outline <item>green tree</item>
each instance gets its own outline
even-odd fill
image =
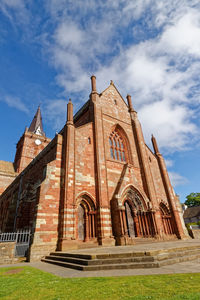
[[[187,197],[186,195],[187,201],[186,199],[185,204],[189,207],[200,206],[200,193],[190,193]]]

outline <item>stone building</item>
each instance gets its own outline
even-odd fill
[[[160,153],[155,139],[152,135],[153,153],[145,143],[140,123],[137,114],[132,105],[131,96],[127,95],[127,104],[111,80],[109,87],[99,94],[96,89],[96,78],[92,75],[91,80],[92,89],[89,99],[73,117],[73,105],[71,101],[67,104],[67,118],[66,123],[60,132],[50,141],[43,132],[40,110],[39,108],[30,127],[24,132],[17,145],[15,160],[12,168],[10,162],[10,179],[6,181],[6,174],[2,174],[0,186],[4,190],[0,197],[0,231],[5,232],[28,228],[32,229],[32,242],[30,248],[30,260],[38,259],[54,250],[63,250],[82,247],[91,247],[95,245],[130,245],[145,238],[166,239],[184,238],[186,234],[180,204],[171,185],[163,157]],[[7,186],[6,190],[4,182]]]
[[[192,207],[189,207],[185,209],[183,214],[183,218],[185,222],[185,224],[192,223],[200,222],[200,206],[196,206]]]

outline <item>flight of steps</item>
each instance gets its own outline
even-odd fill
[[[162,266],[183,262],[193,260],[200,258],[200,245],[198,246],[185,247],[177,248],[173,248],[162,250],[138,251],[123,253],[90,254],[74,253],[54,252],[42,259],[43,262],[54,264],[64,267],[69,268],[85,271],[109,270],[114,269],[127,269],[150,268],[158,268]]]

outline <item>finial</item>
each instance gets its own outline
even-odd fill
[[[113,85],[114,84],[113,80],[110,80],[110,85]]]
[[[134,111],[133,110],[132,102],[131,95],[128,94],[127,97],[128,104],[130,111]]]
[[[159,154],[159,151],[156,139],[153,135],[152,133],[151,141],[152,139],[152,143],[154,150],[155,154]]]
[[[91,84],[92,92],[96,92],[96,79],[95,75],[92,75],[91,78]]]
[[[69,99],[69,101],[67,105],[67,124],[73,124],[73,105],[71,99]]]

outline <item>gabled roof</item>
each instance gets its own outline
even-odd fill
[[[200,216],[200,206],[197,206],[193,207],[188,207],[184,212],[183,217],[184,219],[188,218],[192,218],[195,217]]]
[[[111,86],[113,86],[123,101],[128,108],[128,106],[126,102],[122,96],[117,88],[112,80],[110,81],[110,85],[99,94],[101,98],[101,95],[105,93]]]
[[[45,134],[43,130],[42,119],[40,108],[40,106],[39,106],[35,115],[32,121],[28,130],[30,132],[40,135],[45,136]]]

